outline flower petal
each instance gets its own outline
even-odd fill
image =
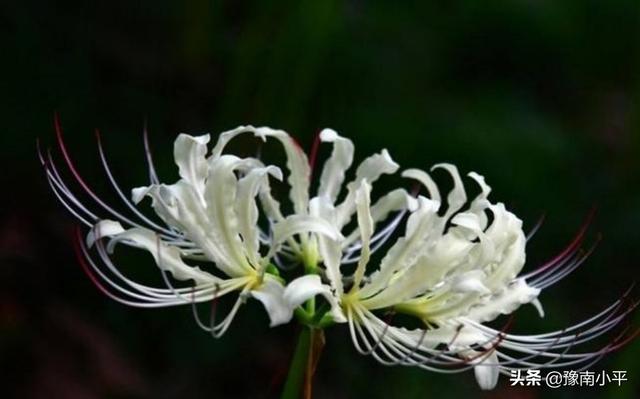
[[[237,268],[234,262],[230,262],[231,258],[225,247],[220,244],[221,239],[217,235],[217,229],[212,227],[207,213],[201,199],[190,184],[184,180],[180,180],[174,185],[152,185],[145,190],[145,195],[152,197],[152,206],[160,218],[168,225],[181,232],[199,248],[209,260],[215,263],[217,267],[231,277],[238,277],[243,275],[242,270]]]
[[[342,254],[342,247],[340,243],[337,239],[323,235],[316,236],[318,247],[318,251],[322,260],[328,278],[332,287],[338,296],[343,295],[343,289],[342,274],[340,269]],[[327,197],[323,196],[318,196],[311,200],[309,206],[311,215],[325,221],[334,227],[336,224],[336,209]]]
[[[337,208],[337,216],[338,228],[341,228],[348,223],[355,210],[355,193],[360,186],[361,182],[366,179],[371,184],[378,180],[383,174],[393,174],[398,170],[399,166],[391,157],[385,148],[381,153],[372,155],[364,160],[358,167],[356,171],[356,176],[354,180],[347,185],[348,193],[345,199]]]
[[[501,314],[510,314],[523,304],[529,303],[535,301],[540,293],[540,289],[528,286],[524,279],[517,279],[497,294],[487,297],[470,309],[466,317],[470,318],[479,322],[487,322],[493,320]]]
[[[457,274],[451,278],[451,291],[457,293],[469,293],[488,294],[492,292],[483,284],[484,273],[480,270],[472,270],[461,274]]]
[[[260,257],[259,250],[259,228],[257,224],[259,216],[258,210],[255,199],[262,187],[267,183],[269,174],[281,180],[282,176],[280,169],[274,166],[262,168],[257,168],[252,170],[238,182],[237,200],[235,206],[239,224],[238,229],[243,241],[245,252],[254,267],[258,266]]]
[[[126,242],[128,245],[147,250],[154,258],[158,267],[163,270],[168,271],[178,280],[193,280],[198,284],[212,284],[222,280],[202,270],[198,267],[188,265],[182,260],[179,248],[167,244],[159,239],[156,233],[148,229],[142,228],[133,228],[112,236],[107,247],[108,252],[112,252],[116,244]]]
[[[121,233],[125,231],[125,230],[119,222],[110,220],[102,220],[97,223],[92,228],[87,235],[86,239],[87,247],[91,248],[96,241],[101,238],[106,237],[110,237]]]
[[[320,140],[324,142],[330,142],[334,144],[334,148],[330,157],[325,163],[320,179],[320,185],[318,191],[318,195],[328,197],[332,204],[334,203],[340,191],[340,189],[345,177],[345,172],[351,165],[353,161],[354,146],[351,140],[341,137],[333,129],[323,129],[320,134]]]
[[[487,185],[483,176],[475,172],[471,172],[467,174],[471,178],[479,185],[481,189],[481,193],[476,196],[471,203],[469,207],[469,212],[477,214],[480,220],[480,227],[483,231],[486,228],[488,220],[487,216],[485,211],[488,207],[490,205],[487,199],[489,194],[491,191],[491,187]]]
[[[205,190],[205,195],[207,207],[206,211],[209,217],[210,232],[216,236],[219,245],[229,257],[228,264],[240,273],[247,271],[250,267],[243,251],[242,241],[239,234],[239,226],[238,215],[235,210],[237,197],[238,182],[234,170],[252,165],[253,161],[249,158],[244,159],[231,155],[222,155],[211,162]]]
[[[365,178],[362,182],[360,187],[356,193],[355,201],[357,210],[357,219],[361,237],[362,248],[360,258],[355,272],[354,273],[354,288],[358,288],[364,276],[365,270],[370,258],[370,242],[373,234],[374,222],[371,213],[370,203],[371,185],[370,186]]]
[[[274,224],[273,229],[273,247],[274,249],[277,245],[293,235],[307,232],[322,234],[333,240],[339,241],[345,239],[340,232],[329,222],[323,218],[306,215],[294,214],[289,216],[282,221]]]
[[[407,267],[411,266],[422,253],[429,249],[425,244],[425,240],[432,232],[434,228],[434,223],[438,222],[436,217],[437,213],[437,203],[421,196],[418,199],[420,206],[415,212],[411,214],[407,223],[407,231],[404,237],[399,238],[396,242],[389,250],[382,260],[378,271],[375,272],[371,275],[370,282],[361,289],[363,297],[368,297],[375,294],[389,285],[391,279],[397,271],[404,271]]]
[[[377,200],[376,203],[371,206],[370,212],[374,227],[374,229],[378,222],[385,220],[391,212],[394,212],[406,210],[412,212],[416,210],[418,206],[418,201],[414,198],[404,189],[395,189]],[[343,248],[347,247],[360,238],[360,228],[358,225],[348,236],[342,244]]]
[[[295,213],[297,214],[304,215],[308,213],[307,205],[309,200],[310,166],[306,155],[294,139],[285,132],[281,130],[275,130],[264,127],[256,128],[256,135],[262,137],[273,137],[280,141],[284,148],[287,158],[287,166],[289,173],[288,181],[291,188],[290,193],[290,198],[293,204]]]
[[[441,203],[441,199],[440,195],[439,190],[436,184],[427,172],[417,169],[408,169],[403,171],[401,176],[407,178],[418,180],[427,190],[431,199],[436,202]]]
[[[309,299],[321,294],[327,300],[331,307],[331,314],[335,322],[341,323],[347,321],[340,307],[336,298],[332,293],[331,289],[328,285],[322,284],[320,276],[314,274],[310,274],[297,278],[288,284],[284,291],[284,299],[293,310],[301,305]]]
[[[447,210],[443,219],[447,220],[459,210],[460,210],[467,200],[466,192],[457,168],[455,165],[444,163],[433,165],[431,170],[440,169],[445,169],[450,175],[454,182],[454,186],[447,196]]]
[[[497,354],[495,350],[488,356],[486,356],[482,362],[474,367],[474,373],[479,386],[484,390],[491,390],[497,385],[499,374],[499,362]]]
[[[256,289],[249,292],[252,296],[263,304],[270,318],[270,326],[272,327],[286,323],[290,321],[293,315],[293,309],[283,296],[285,288],[280,282],[267,276],[266,275],[263,283]]]
[[[212,161],[216,159],[221,156],[226,146],[232,139],[241,134],[246,133],[254,133],[256,129],[253,126],[249,125],[247,126],[239,126],[234,129],[221,133],[219,136],[215,146],[213,148],[210,156],[209,161]]]
[[[180,134],[174,144],[174,156],[175,162],[179,169],[179,173],[180,177],[192,185],[201,196],[204,189],[204,182],[207,175],[207,164],[206,160],[207,144],[211,138],[208,134],[196,137],[185,134]]]

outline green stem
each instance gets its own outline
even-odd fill
[[[312,248],[310,249],[306,249],[303,254],[303,262],[305,274],[317,274],[318,272],[317,266],[318,262],[318,256],[317,249]],[[315,316],[316,305],[315,296],[307,300],[305,304],[305,309],[308,315],[312,318]]]
[[[307,368],[308,358],[310,352],[311,330],[308,326],[303,326],[298,338],[297,345],[290,366],[287,378],[282,392],[281,399],[300,399],[301,389]]]

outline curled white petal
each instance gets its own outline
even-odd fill
[[[320,134],[320,139],[324,142],[330,142],[334,144],[333,151],[330,158],[325,163],[320,179],[320,185],[318,191],[318,195],[322,196],[326,196],[330,199],[331,203],[334,203],[338,195],[345,176],[345,172],[351,165],[353,161],[354,146],[351,140],[341,137],[333,129],[323,129]]]
[[[287,159],[287,167],[289,170],[289,176],[288,181],[291,187],[290,198],[293,204],[296,214],[305,215],[308,211],[308,203],[309,197],[308,190],[310,181],[310,166],[306,155],[292,137],[282,130],[275,130],[264,127],[255,129],[255,135],[262,137],[273,137],[280,141],[286,153]]]
[[[180,177],[188,182],[201,194],[204,190],[204,183],[207,173],[207,164],[206,160],[207,144],[211,138],[208,134],[196,137],[181,133],[175,141],[174,148],[174,156],[175,162],[179,169],[179,173]]]
[[[294,309],[284,297],[285,287],[277,280],[270,278],[265,278],[262,284],[256,289],[250,291],[250,295],[261,302],[264,306],[270,319],[270,326],[272,327],[286,323],[290,321],[293,315],[293,309]]]
[[[337,221],[340,228],[347,224],[355,211],[355,193],[363,180],[367,180],[371,184],[378,180],[383,174],[393,174],[399,169],[399,165],[393,160],[387,150],[385,149],[378,154],[371,155],[362,162],[356,170],[356,176],[354,180],[347,185],[348,193],[346,198],[337,208]]]
[[[341,233],[330,223],[324,219],[317,217],[306,215],[293,214],[289,216],[282,221],[275,224],[273,228],[273,240],[275,244],[280,243],[292,235],[308,232],[312,232],[322,234],[333,240],[338,241],[344,239]]]
[[[168,271],[178,280],[194,280],[197,284],[211,283],[219,281],[219,279],[195,266],[189,266],[182,260],[180,250],[176,247],[167,244],[161,241],[155,232],[142,228],[133,228],[112,236],[107,247],[108,252],[112,252],[116,244],[125,241],[130,245],[146,250],[153,256],[156,263],[160,269]]]
[[[95,242],[97,240],[104,237],[111,237],[115,235],[119,234],[125,231],[125,230],[119,222],[110,220],[102,220],[97,223],[92,228],[87,235],[86,239],[87,247],[91,248]]]
[[[292,310],[301,305],[309,299],[321,294],[331,306],[331,314],[334,321],[340,323],[347,321],[340,307],[336,298],[332,293],[331,287],[322,283],[319,275],[307,275],[297,278],[288,284],[284,291],[283,298],[289,305]]]
[[[474,367],[474,373],[479,386],[484,390],[491,390],[497,385],[499,374],[499,363],[498,356],[496,351],[491,351],[493,352],[480,363]]]
[[[374,227],[374,220],[371,214],[371,201],[370,197],[371,191],[371,187],[366,180],[362,181],[360,188],[357,190],[355,200],[357,211],[357,218],[359,229],[361,236],[362,249],[360,258],[355,272],[354,273],[354,286],[358,288],[364,276],[366,267],[370,258],[370,243]]]
[[[472,319],[482,322],[487,322],[492,320],[502,314],[510,314],[523,304],[529,303],[535,301],[540,292],[540,289],[528,286],[524,279],[517,279],[498,293],[490,297],[485,299],[471,308],[467,316]]]

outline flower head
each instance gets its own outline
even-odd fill
[[[453,181],[453,188],[444,200],[430,175],[422,170],[410,169],[403,172],[404,177],[415,179],[427,190],[428,198],[419,194],[417,207],[408,217],[404,235],[393,244],[377,266],[369,269],[368,245],[373,229],[370,204],[370,186],[364,181],[356,194],[363,254],[353,276],[353,284],[340,301],[348,319],[353,342],[360,353],[371,354],[383,364],[414,365],[425,369],[447,373],[463,371],[473,367],[479,385],[484,389],[492,389],[496,384],[500,373],[508,374],[513,368],[586,367],[631,338],[619,336],[599,350],[591,352],[577,352],[576,347],[590,341],[616,326],[637,304],[624,308],[624,297],[597,315],[565,329],[544,334],[520,335],[507,333],[510,321],[502,331],[483,325],[502,315],[509,315],[522,305],[532,303],[541,317],[545,314],[538,299],[540,292],[577,268],[588,255],[578,251],[584,230],[565,252],[536,271],[519,275],[525,263],[525,246],[527,239],[522,229],[522,222],[501,203],[490,203],[488,196],[491,190],[481,175],[471,172],[468,176],[480,187],[480,194],[469,202],[457,168],[449,164],[438,164],[432,170],[445,170]],[[376,315],[376,311],[405,315],[418,320],[422,327],[406,329]]]
[[[322,292],[310,292],[305,285],[301,294],[295,285],[285,290],[284,281],[271,261],[283,241],[303,232],[337,239],[341,236],[333,226],[320,220],[310,223],[309,218],[292,216],[274,221],[268,233],[258,226],[259,212],[256,201],[258,195],[269,198],[269,178],[282,179],[280,168],[264,165],[256,158],[243,158],[223,153],[227,142],[240,132],[251,131],[261,136],[273,133],[272,129],[243,127],[221,134],[217,143],[208,154],[209,135],[195,137],[184,134],[179,135],[174,144],[174,158],[181,178],[174,184],[160,184],[147,147],[151,185],[132,189],[132,200],[128,199],[114,179],[98,138],[100,157],[108,179],[134,216],[127,216],[108,205],[97,196],[77,171],[65,147],[60,127],[56,118],[59,145],[67,165],[81,187],[111,218],[100,217],[81,202],[64,182],[50,154],[40,156],[52,190],[67,208],[89,228],[85,242],[79,239],[78,248],[86,271],[103,292],[120,303],[140,307],[158,307],[213,302],[222,296],[235,292],[239,294],[229,314],[221,322],[202,323],[194,307],[199,324],[215,336],[220,336],[226,331],[240,306],[250,296],[263,303],[273,325],[289,322],[297,302]],[[167,287],[153,287],[133,281],[111,260],[111,255],[118,244],[141,249],[151,253]],[[156,223],[135,208],[144,197],[150,197],[153,209],[163,223]],[[190,281],[193,285],[177,287],[175,281]],[[97,260],[89,251],[96,246]],[[197,265],[205,263],[206,270]]]
[[[107,177],[129,213],[116,210],[96,195],[76,169],[63,142],[61,129],[56,118],[59,147],[69,170],[85,193],[101,210],[100,214],[82,202],[64,181],[50,153],[39,155],[51,188],[63,205],[88,229],[85,237],[77,230],[77,247],[82,265],[93,282],[109,297],[128,305],[142,307],[191,305],[198,324],[217,338],[226,331],[243,303],[250,297],[262,302],[273,326],[288,322],[295,314],[301,322],[318,329],[334,323],[347,323],[354,346],[361,353],[370,354],[384,364],[411,365],[448,374],[473,368],[479,385],[486,390],[496,386],[498,375],[515,369],[588,366],[606,354],[622,346],[637,334],[619,335],[595,352],[576,349],[615,328],[637,305],[625,306],[626,295],[595,316],[564,329],[543,334],[521,335],[509,333],[510,321],[501,330],[485,325],[502,315],[510,315],[522,305],[531,303],[542,317],[544,313],[538,297],[543,290],[577,269],[591,252],[580,249],[587,224],[564,252],[537,269],[522,275],[527,239],[520,220],[502,204],[489,201],[490,188],[482,175],[472,172],[467,175],[481,192],[469,201],[463,181],[455,165],[436,164],[431,171],[445,172],[454,184],[445,199],[429,173],[416,169],[403,170],[402,176],[417,181],[427,194],[410,194],[401,187],[372,199],[372,186],[381,176],[396,173],[400,168],[385,149],[368,157],[357,166],[352,181],[344,183],[354,157],[354,142],[327,128],[318,135],[318,142],[330,143],[333,148],[320,173],[318,188],[313,195],[311,177],[316,155],[313,151],[310,161],[295,140],[284,131],[264,127],[242,126],[220,134],[216,143],[209,149],[210,136],[178,135],[174,145],[174,157],[180,179],[171,185],[159,182],[144,133],[150,184],[132,190],[130,199],[118,185],[110,169],[98,137],[99,155]],[[251,157],[242,158],[225,152],[228,143],[241,134],[250,134],[264,141],[276,139],[286,154],[286,176],[291,212],[285,212],[271,190],[271,180],[286,180],[281,168]],[[111,260],[115,248],[121,244],[151,253],[165,284],[159,287],[136,282]],[[214,310],[218,297],[237,293],[234,305],[222,320],[217,320],[214,312],[208,323],[201,321],[196,304],[210,301]],[[156,221],[139,210],[145,197],[161,221]],[[326,306],[316,310],[314,296],[323,296]],[[388,249],[379,261],[371,255],[383,248]],[[404,233],[391,244],[391,239],[404,223]],[[397,321],[394,315],[401,315],[410,325]]]

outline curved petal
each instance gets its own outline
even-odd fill
[[[125,231],[125,230],[119,222],[110,220],[101,220],[93,226],[91,230],[87,233],[86,242],[88,248],[91,248],[96,241],[101,238],[106,237],[111,237],[115,235],[119,234]]]
[[[293,316],[293,309],[284,297],[284,286],[278,281],[265,275],[265,279],[261,285],[256,289],[250,291],[250,295],[261,302],[264,306],[270,319],[270,327],[272,327],[289,322]]]
[[[422,184],[427,190],[431,199],[436,202],[441,203],[441,199],[439,190],[436,184],[428,173],[424,171],[417,169],[408,169],[403,171],[401,176],[406,178],[410,178],[416,180]]]
[[[474,367],[474,373],[479,386],[484,390],[491,390],[497,385],[499,374],[499,362],[497,354],[495,350],[489,355],[483,361]]]
[[[112,236],[107,247],[108,252],[112,252],[115,246],[119,243],[126,242],[128,245],[144,249],[150,253],[154,258],[157,265],[160,269],[170,272],[176,280],[193,280],[198,284],[212,284],[222,280],[202,270],[196,266],[189,266],[182,260],[180,250],[176,247],[167,244],[160,240],[156,233],[150,230],[142,228],[133,228]]]
[[[284,148],[287,158],[287,167],[289,171],[289,176],[288,181],[291,187],[290,196],[296,214],[304,215],[308,213],[307,205],[309,200],[310,166],[306,155],[294,139],[285,132],[281,130],[275,130],[265,127],[261,127],[256,129],[255,135],[262,137],[273,137],[280,141]]]
[[[207,164],[206,160],[207,144],[211,138],[208,134],[196,137],[185,134],[180,134],[175,141],[174,146],[174,156],[175,162],[179,169],[179,174],[181,178],[185,180],[194,187],[201,196],[204,189],[204,183],[207,173]]]
[[[317,240],[319,254],[322,259],[327,276],[337,296],[341,296],[344,290],[343,288],[342,275],[340,268],[342,255],[342,247],[339,241],[334,237],[330,237],[326,235],[321,235],[314,238]],[[323,196],[314,197],[310,202],[309,207],[312,216],[325,221],[335,227],[336,221],[336,212],[335,208],[328,198]]]
[[[379,269],[371,275],[370,282],[361,289],[362,297],[365,298],[373,295],[382,289],[389,285],[391,279],[397,271],[403,271],[414,263],[422,253],[429,249],[425,244],[427,239],[434,229],[434,223],[439,223],[436,217],[438,204],[424,197],[418,197],[420,205],[415,212],[411,214],[407,223],[407,232],[404,237],[399,238],[396,242],[389,250],[382,260]]]
[[[146,191],[146,195],[152,198],[152,206],[160,218],[168,225],[183,233],[186,237],[193,241],[209,260],[215,263],[217,267],[231,277],[238,277],[243,275],[242,269],[233,262],[229,253],[225,247],[221,245],[221,240],[218,236],[218,230],[211,226],[206,209],[192,186],[183,179],[172,185],[152,185]]]
[[[443,219],[447,220],[465,204],[467,200],[466,192],[457,168],[455,165],[444,163],[433,165],[431,170],[440,169],[445,169],[450,175],[454,183],[454,187],[449,193],[447,197],[447,210]]]
[[[414,198],[404,189],[395,189],[378,199],[371,207],[370,212],[374,227],[380,222],[386,219],[390,213],[407,210],[411,212],[415,211],[418,206],[418,201]],[[356,226],[352,232],[348,236],[342,244],[343,248],[347,247],[360,238],[360,227]]]
[[[318,191],[318,196],[325,196],[329,199],[331,203],[334,203],[340,191],[340,189],[345,177],[345,172],[351,165],[353,161],[354,146],[351,140],[341,137],[333,129],[323,129],[320,134],[320,140],[324,142],[330,142],[334,144],[334,148],[330,157],[325,163],[320,179],[320,185]]]
[[[282,174],[279,168],[272,166],[262,168],[257,168],[252,170],[238,182],[237,200],[235,206],[235,210],[238,216],[239,225],[238,230],[242,238],[246,255],[254,266],[257,267],[260,261],[259,246],[259,229],[257,224],[259,216],[258,210],[255,199],[258,193],[267,182],[269,174],[278,179],[282,179]]]
[[[242,241],[239,234],[239,224],[238,215],[235,210],[237,197],[238,182],[234,170],[251,164],[250,159],[244,159],[229,155],[223,155],[211,162],[205,190],[206,208],[210,225],[210,232],[215,235],[220,246],[228,255],[230,259],[230,265],[240,271],[247,271],[250,267],[243,251]]]
[[[488,221],[487,216],[485,211],[488,207],[490,205],[487,199],[491,191],[491,187],[487,185],[483,176],[475,172],[471,172],[467,175],[475,181],[481,189],[481,193],[476,196],[471,203],[469,207],[469,212],[477,214],[480,220],[480,227],[483,231],[486,227]]]
[[[371,187],[365,179],[356,193],[355,201],[357,210],[357,219],[359,228],[361,235],[362,249],[360,258],[355,272],[354,273],[354,289],[358,289],[364,276],[366,267],[370,258],[370,242],[373,234],[374,222],[371,214],[370,199]]]
[[[348,223],[355,211],[355,193],[363,180],[367,180],[371,184],[378,180],[383,174],[393,174],[398,170],[399,166],[391,157],[385,148],[380,154],[375,154],[367,158],[357,167],[355,179],[347,185],[348,193],[345,199],[337,208],[337,216],[338,228],[341,228]]]
[[[254,133],[256,129],[253,126],[249,125],[247,126],[238,126],[237,128],[224,132],[220,134],[217,141],[215,145],[212,149],[209,161],[212,161],[216,159],[221,156],[226,146],[232,139],[241,134],[246,133]]]
[[[274,224],[273,229],[273,241],[272,252],[276,250],[275,247],[291,236],[302,233],[309,232],[322,234],[333,240],[339,241],[345,239],[340,232],[330,223],[326,220],[321,218],[308,215],[303,215],[295,214],[289,216],[282,221]]]
[[[332,293],[331,289],[328,285],[322,284],[320,276],[311,274],[297,278],[288,284],[284,291],[283,298],[289,305],[292,310],[301,305],[309,299],[321,294],[331,306],[331,314],[334,321],[340,323],[347,321],[340,307],[336,298]]]
[[[489,296],[471,308],[466,316],[479,322],[487,322],[493,320],[501,314],[510,314],[522,305],[534,301],[540,293],[540,289],[528,286],[524,279],[517,279],[510,284],[497,294]]]

